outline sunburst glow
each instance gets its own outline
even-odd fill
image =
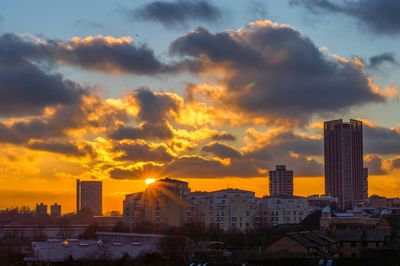
[[[156,179],[152,178],[147,178],[145,181],[146,184],[148,185],[153,183],[157,180]]]

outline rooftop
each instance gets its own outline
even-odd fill
[[[31,261],[43,261],[52,262],[65,261],[71,258],[74,260],[99,259],[105,256],[111,260],[119,259],[127,255],[133,259],[143,253],[151,253],[157,251],[157,246],[153,243],[131,243],[109,242],[104,242],[101,240],[76,240],[78,239],[63,240],[65,241],[55,239],[51,240],[31,243],[34,253],[34,257],[27,259]]]

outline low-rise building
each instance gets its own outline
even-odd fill
[[[391,234],[389,230],[337,230],[332,233],[327,233],[328,236],[336,242],[336,249],[339,256],[344,257],[360,257],[362,251],[366,249],[376,249],[381,247],[388,242]]]
[[[270,225],[275,226],[281,224],[297,224],[301,222],[309,213],[308,203],[306,198],[297,196],[289,196],[285,197],[265,197],[259,200],[262,202],[259,204],[262,211],[261,219],[269,221]]]
[[[195,192],[191,193],[191,203],[193,207],[193,215],[194,221],[200,222],[206,225],[217,224],[221,230],[238,230],[242,231],[249,230],[254,228],[254,219],[256,214],[257,206],[256,198],[254,192],[237,189],[224,189],[212,192]]]
[[[310,208],[310,212],[311,211],[319,209],[322,209],[327,206],[334,210],[335,209],[336,209],[337,202],[337,198],[331,196],[321,195],[311,195],[307,197],[308,204]]]
[[[93,219],[96,224],[100,226],[114,226],[120,224],[122,221],[123,223],[123,216],[119,215],[105,215],[103,216],[94,216]]]
[[[129,258],[133,259],[143,254],[157,252],[159,247],[154,243],[148,242],[144,243],[138,242],[107,242],[100,240],[84,240],[72,239],[62,240],[54,239],[56,240],[51,240],[32,243],[32,256],[24,259],[25,261],[36,262],[60,262],[69,260],[78,261],[83,261],[87,260],[91,261],[96,260],[116,260],[124,258]]]
[[[367,199],[367,203],[365,204],[369,207],[376,208],[388,208],[392,207],[392,199],[381,196],[376,195],[372,195]]]
[[[321,229],[334,228],[345,228],[349,227],[354,228],[354,227],[361,228],[368,226],[372,227],[376,226],[379,222],[381,218],[372,215],[362,210],[363,209],[352,211],[341,212],[337,212],[331,211],[330,207],[325,207],[322,212],[320,219],[320,223]]]
[[[267,252],[285,255],[294,254],[299,254],[307,256],[331,256],[334,254],[335,242],[328,237],[318,232],[314,231],[306,231],[302,232],[287,233],[285,236],[276,240],[269,244],[267,248]]]
[[[321,231],[309,231],[289,233],[282,237],[274,241],[267,246],[267,252],[271,253],[280,254],[287,256],[291,254],[302,254],[302,256],[321,257],[359,257],[363,250],[367,250],[382,248],[390,239],[390,230],[337,230],[333,232]]]

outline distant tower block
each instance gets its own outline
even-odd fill
[[[361,121],[351,119],[350,122],[345,123],[341,120],[328,121],[324,123],[324,149],[325,171],[325,194],[331,196],[338,198],[338,204],[337,208],[340,210],[348,210],[353,209],[356,204],[363,201],[364,195],[363,156],[363,126]]]
[[[56,203],[54,203],[54,204],[50,206],[50,212],[52,217],[57,218],[61,217],[61,205],[59,205]]]
[[[293,194],[293,171],[291,170],[287,170],[285,165],[277,165],[275,170],[273,170],[269,171],[269,190],[270,196],[292,196]]]
[[[368,199],[368,174],[369,176],[368,172],[368,168],[364,167],[363,170],[363,198],[364,200]]]
[[[37,204],[36,207],[36,215],[41,216],[46,216],[47,214],[47,210],[48,206],[46,204],[40,203],[41,204]]]
[[[77,214],[78,213],[84,210],[90,212],[94,215],[102,215],[102,181],[80,181],[78,178],[77,182],[76,201]]]

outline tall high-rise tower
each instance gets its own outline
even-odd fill
[[[90,211],[94,215],[102,215],[102,181],[80,181],[78,178],[77,182],[76,201],[77,214],[78,213],[83,210]]]
[[[287,170],[285,165],[277,165],[275,170],[273,170],[269,171],[269,188],[270,196],[292,196],[293,194],[293,171],[291,170]]]
[[[363,187],[364,185],[363,189],[364,193],[363,191],[363,196],[364,200],[367,200],[368,198],[368,177],[369,173],[368,172],[368,168],[364,167],[363,170]]]
[[[362,202],[364,193],[363,174],[363,146],[362,123],[361,121],[350,119],[350,122],[344,122],[341,120],[328,121],[324,123],[324,148],[325,170],[325,194],[338,198],[338,210],[344,210],[353,209],[357,202]]]

